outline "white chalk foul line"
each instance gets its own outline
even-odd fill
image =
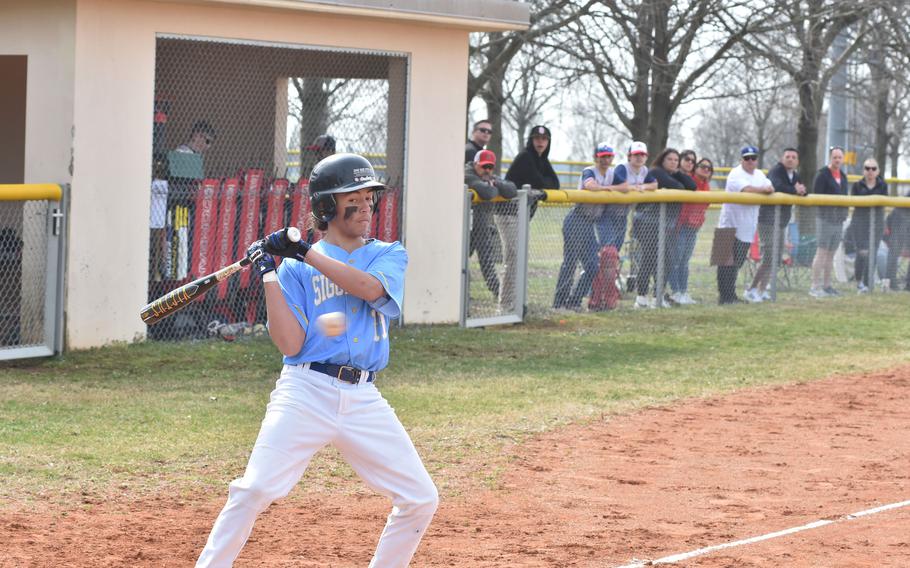
[[[635,560],[631,563],[616,568],[642,568],[662,564],[670,564],[719,550],[755,543],[812,529],[843,521],[847,521],[894,509],[910,506],[910,500],[907,500],[877,507],[851,514],[845,515],[833,520],[819,520],[804,525],[736,541],[711,546],[650,561]]]

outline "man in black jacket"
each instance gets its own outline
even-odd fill
[[[772,258],[775,227],[774,222],[776,205],[762,205],[759,210],[758,221],[758,230],[761,248],[762,261],[753,279],[751,287],[747,294],[758,294],[761,300],[767,300],[771,298],[766,291],[774,263],[780,264],[781,254],[785,244],[785,230],[790,221],[792,205],[781,205],[779,219],[776,229],[778,236],[778,253],[776,258]],[[795,148],[789,147],[784,149],[780,161],[768,172],[768,177],[772,184],[776,193],[782,193],[792,195],[806,195],[806,188],[801,182],[798,171],[799,159],[799,153]]]
[[[812,284],[809,293],[812,297],[819,298],[840,295],[832,286],[833,258],[842,238],[843,223],[847,217],[847,207],[818,206],[816,217],[817,250],[812,265]],[[839,147],[832,147],[829,152],[829,163],[817,172],[813,186],[813,193],[824,195],[848,195],[848,182],[846,173],[841,169],[844,159],[844,150]]]
[[[465,163],[473,163],[475,157],[478,152],[484,149],[491,139],[493,131],[491,123],[485,119],[476,122],[473,126],[471,136],[465,145]]]
[[[536,190],[559,188],[560,182],[548,159],[551,135],[547,127],[539,125],[532,128],[526,144],[526,148],[516,156],[506,175],[506,179],[514,184],[520,190],[525,184]],[[501,290],[500,300],[503,310],[514,310],[517,257],[517,204],[513,202],[497,204],[496,222],[503,242],[505,269]],[[529,195],[530,215],[536,210],[537,195]]]

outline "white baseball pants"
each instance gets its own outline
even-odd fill
[[[197,562],[196,567],[230,567],[248,539],[257,516],[275,500],[286,496],[302,476],[314,454],[328,444],[333,444],[368,486],[391,499],[393,506],[371,562],[370,568],[407,567],[437,508],[438,493],[408,435],[390,406],[372,383],[352,385],[302,367],[285,365],[270,399],[262,426],[243,477],[230,483],[228,501],[215,522],[205,547]]]

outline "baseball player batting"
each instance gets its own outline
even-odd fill
[[[315,452],[332,443],[367,485],[391,499],[393,506],[369,567],[407,567],[438,506],[438,493],[405,429],[375,386],[376,374],[387,366],[389,356],[388,319],[400,316],[407,253],[401,244],[366,239],[378,194],[383,188],[368,160],[353,154],[336,154],[317,163],[309,179],[309,192],[316,228],[325,231],[324,239],[313,245],[290,242],[284,228],[249,246],[248,252],[263,283],[271,339],[284,355],[284,365],[274,389],[244,475],[230,484],[228,501],[216,520],[196,567],[230,567],[250,535],[257,516],[275,500],[287,495],[303,474]],[[315,322],[324,314],[333,314],[333,335],[325,334]],[[345,314],[344,329],[338,329],[336,311]],[[273,255],[287,258],[277,270]]]

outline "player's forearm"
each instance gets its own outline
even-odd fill
[[[368,273],[322,254],[317,251],[310,251],[306,257],[306,262],[318,270],[347,293],[369,302],[374,302],[383,296],[386,292],[381,283],[373,276]]]
[[[273,342],[282,354],[289,356],[297,354],[303,346],[306,335],[285,299],[278,282],[264,282],[263,287],[266,300],[266,305],[270,336]]]

